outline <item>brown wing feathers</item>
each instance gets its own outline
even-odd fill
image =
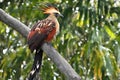
[[[45,19],[47,20],[44,20],[40,21],[34,25],[29,34],[28,39],[28,44],[31,51],[34,51],[32,50],[40,48],[42,44],[43,44],[45,40],[50,41],[53,37],[54,36],[56,31],[55,27],[55,23],[53,21],[49,20]]]
[[[37,73],[39,72],[41,64],[42,58],[43,50],[40,49],[42,44],[46,41],[51,41],[56,32],[55,22],[52,21],[52,20],[44,19],[46,20],[39,21],[34,25],[30,32],[28,36],[28,45],[32,53],[35,49],[36,51],[33,64],[30,74],[28,78],[28,80],[33,80],[33,78],[35,78]]]

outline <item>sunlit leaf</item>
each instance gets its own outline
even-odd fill
[[[115,39],[116,37],[115,33],[111,30],[110,29],[108,26],[106,26],[104,27],[106,31],[110,37],[110,39]]]

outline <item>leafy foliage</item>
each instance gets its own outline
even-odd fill
[[[60,32],[56,38],[52,43],[55,48],[59,51],[61,55],[63,55],[66,60],[70,63],[77,73],[81,76],[83,80],[118,80],[120,75],[120,42],[120,5],[119,0],[86,0],[60,0],[62,1],[56,0],[23,0],[1,0],[0,4],[0,8],[4,9],[7,12],[27,25],[31,27],[36,21],[44,18],[44,16],[40,10],[39,9],[39,4],[40,6],[43,2],[49,2],[57,4],[57,5],[61,12],[64,16],[64,18],[60,19],[59,17],[59,23],[60,21],[61,28]],[[0,79],[3,80],[11,79],[15,80],[20,79],[24,79],[27,77],[27,73],[30,71],[33,60],[34,54],[31,54],[26,44],[26,39],[22,39],[24,38],[18,33],[1,22],[0,23]],[[42,65],[41,74],[40,74],[43,80],[56,80],[66,80],[65,76],[60,72],[57,68],[45,54],[44,55],[43,63]]]

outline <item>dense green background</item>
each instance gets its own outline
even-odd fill
[[[57,50],[71,65],[75,70],[82,78],[82,80],[116,80],[120,79],[120,1],[118,0],[0,0],[0,8],[4,9],[5,11],[14,17],[18,19],[29,27],[33,27],[31,26],[37,21],[47,17],[43,15],[43,13],[37,8],[44,2],[49,2],[54,3],[59,7],[60,11],[64,16],[64,18],[59,18],[59,20],[61,27],[59,35],[56,38],[52,43],[53,45]],[[13,29],[1,22],[0,23],[0,80],[6,80],[10,79],[12,80],[25,79],[31,68],[33,61],[34,54],[31,54],[28,48],[26,43],[27,41],[17,32]],[[61,73],[50,59],[44,54],[43,62],[41,71],[40,76],[41,76],[43,80],[66,80],[65,76]]]

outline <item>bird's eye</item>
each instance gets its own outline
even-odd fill
[[[54,13],[54,14],[57,18],[59,15],[59,13]]]

